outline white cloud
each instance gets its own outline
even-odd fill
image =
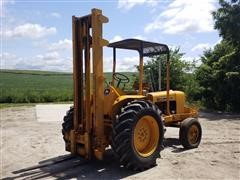
[[[145,4],[152,7],[157,5],[158,4],[158,0],[119,0],[118,3],[118,8],[122,8],[126,10],[130,10],[131,9],[135,6],[140,5],[145,5]]]
[[[198,66],[197,67],[201,65],[200,57],[198,56],[194,57],[184,56],[183,55],[182,60],[190,63],[194,63],[196,65],[194,66]]]
[[[182,61],[183,60],[187,62],[192,62],[197,58],[187,56],[183,56],[185,57],[182,57]]]
[[[109,43],[120,41],[124,39],[119,35],[114,36],[109,42],[111,42]]]
[[[147,40],[147,38],[141,35],[137,35],[132,38],[143,40]]]
[[[195,32],[208,32],[213,31],[213,21],[211,13],[216,8],[214,4],[215,2],[211,0],[204,0],[200,1],[194,0],[189,1],[183,0],[175,0],[169,4],[165,11],[162,12],[158,15],[155,18],[151,23],[147,24],[144,30],[147,34],[148,33],[155,30],[161,30],[165,33],[172,34],[178,33]]]
[[[205,49],[211,48],[213,46],[211,44],[207,43],[202,43],[198,44],[191,49],[191,51],[201,51]]]
[[[60,56],[58,52],[51,52],[44,54],[45,55],[40,54],[36,56],[36,58],[41,60],[50,61],[50,62],[54,60],[54,61],[58,61],[60,58]]]
[[[53,12],[50,14],[52,17],[59,18],[61,17],[61,14],[57,12]]]
[[[26,58],[16,64],[16,69],[30,69],[38,70],[57,71],[68,71],[66,72],[72,71],[72,61],[70,57],[63,57],[57,52],[49,52],[51,53],[41,54],[40,54],[30,59],[31,58]]]
[[[50,44],[48,48],[50,51],[63,50],[68,50],[72,49],[72,41],[66,38],[62,40],[60,40],[57,42]]]
[[[37,39],[50,35],[55,34],[57,31],[55,27],[46,27],[39,25],[41,24],[35,24],[28,23],[21,25],[17,26],[14,28],[10,30],[9,29],[3,32],[3,36],[7,37],[8,38],[26,38]]]
[[[71,57],[66,57],[62,56],[59,52],[55,51],[51,52],[48,52],[43,54],[39,54],[32,57],[20,57],[14,54],[13,54],[6,52],[2,54],[0,54],[1,62],[1,68],[4,69],[14,69],[35,70],[57,71],[60,71],[71,72],[73,63]],[[136,67],[135,66],[139,64],[139,56],[135,55],[137,56],[124,57],[120,57],[117,59],[116,68],[117,72],[132,72],[136,71]],[[105,57],[104,60],[104,72],[112,72],[113,58],[111,57]]]
[[[135,66],[139,64],[139,57],[137,56],[133,56],[129,57],[117,58],[116,65],[116,71],[119,72],[132,72],[136,71],[136,70]],[[104,72],[112,72],[113,60],[113,58],[111,57],[105,57],[104,60]]]
[[[109,41],[110,43],[120,41],[124,39],[122,36],[118,35],[115,36]],[[137,35],[132,37],[128,37],[126,38],[131,38],[143,40],[147,40],[147,37],[141,35]]]
[[[0,60],[1,58],[0,64],[0,68],[3,69],[13,69],[15,68],[15,64],[22,60],[22,58],[17,57],[15,54],[7,52],[2,52],[4,53],[0,54]]]
[[[139,56],[134,56],[130,57],[125,57],[121,59],[119,59],[116,66],[117,66],[117,70],[123,72],[127,72],[125,71],[129,72],[127,71],[133,72],[137,70],[135,67],[137,65],[139,65]]]
[[[38,70],[57,71],[64,71],[68,72],[72,71],[72,58],[69,57],[65,57],[61,56],[58,52],[50,52],[45,54],[41,54],[34,56],[30,58],[24,57],[19,57],[13,54],[5,52],[6,53],[0,54],[1,62],[1,68],[4,69],[15,69],[34,70]]]
[[[214,43],[200,43],[194,46],[191,50],[192,51],[202,51],[206,49],[212,48],[218,44],[222,41],[222,38],[220,38]]]
[[[11,60],[16,58],[16,56],[17,55],[6,52],[4,52],[1,54],[0,55],[1,60]]]

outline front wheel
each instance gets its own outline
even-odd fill
[[[150,102],[142,101],[134,101],[129,104],[123,108],[123,112],[119,115],[116,121],[113,126],[112,141],[112,148],[119,158],[121,164],[128,168],[136,170],[143,170],[151,167],[156,164],[156,160],[160,155],[160,151],[162,146],[164,133],[163,128],[163,124],[161,118],[161,113],[157,107]]]
[[[202,131],[201,126],[198,120],[194,118],[186,118],[181,124],[179,133],[179,137],[180,141],[184,148],[189,149],[193,148],[197,148],[199,146],[201,139],[202,135]]]

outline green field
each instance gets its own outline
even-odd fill
[[[72,74],[70,73],[51,72],[43,71],[16,70],[0,70],[0,87],[1,91],[0,98],[0,103],[31,103],[52,102],[56,102],[73,101],[73,83]],[[135,78],[135,73],[128,72],[123,74],[127,75],[131,81],[127,86],[128,89],[132,84]],[[105,73],[105,77],[107,82],[109,82],[111,78],[111,73]]]

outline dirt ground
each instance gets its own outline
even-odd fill
[[[203,133],[202,141],[198,149],[184,150],[178,141],[178,129],[174,128],[167,128],[164,144],[165,148],[161,153],[161,158],[157,160],[157,166],[143,172],[136,172],[127,170],[119,165],[115,159],[111,151],[108,152],[104,161],[96,161],[88,162],[77,157],[72,157],[64,149],[64,145],[61,134],[61,122],[38,122],[36,119],[35,107],[17,107],[13,108],[0,109],[1,121],[1,170],[0,178],[5,179],[65,179],[74,178],[78,179],[82,178],[89,179],[119,179],[123,178],[132,179],[240,179],[240,115],[236,115],[201,113],[199,119],[202,125]]]

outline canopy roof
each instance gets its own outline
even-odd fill
[[[136,50],[141,54],[139,55],[146,56],[150,56],[163,54],[167,54],[169,53],[169,49],[167,45],[163,44],[162,44],[151,42],[135,39],[127,39],[120,41],[111,43],[107,46],[110,47],[123,49]]]

